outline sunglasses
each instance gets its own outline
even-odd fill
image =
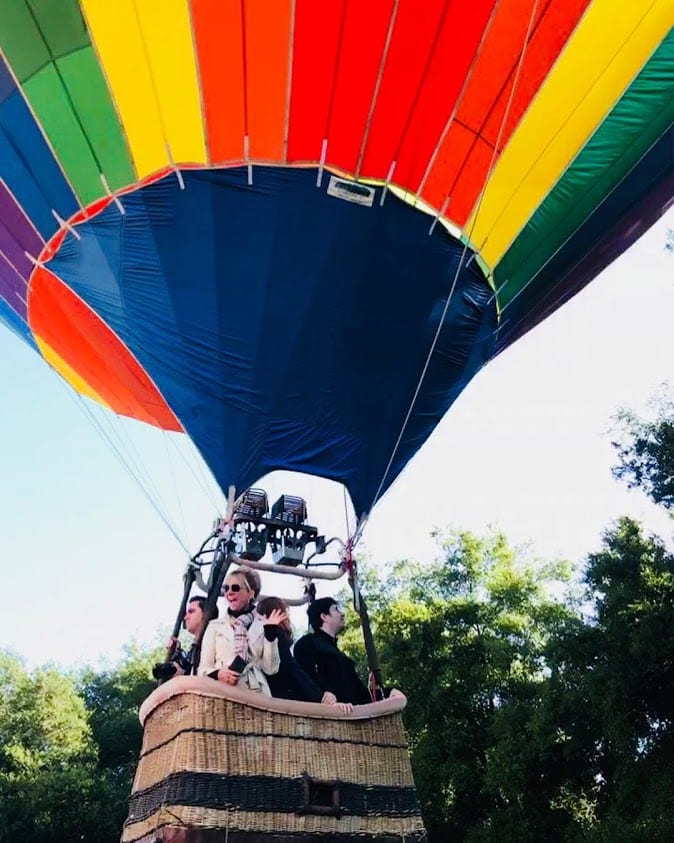
[[[236,593],[240,592],[242,589],[242,585],[235,583],[231,584],[224,584],[223,589],[223,593],[227,593],[229,591]]]

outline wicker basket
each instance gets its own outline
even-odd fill
[[[218,683],[206,678],[178,677],[155,691],[140,710],[145,729],[143,746],[130,800],[129,815],[122,834],[122,842],[227,843],[321,841],[418,841],[425,836],[415,791],[400,713],[406,702],[404,697],[356,708],[349,715],[324,705],[273,699]]]

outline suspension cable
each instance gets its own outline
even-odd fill
[[[494,168],[503,133],[509,116],[524,60],[527,51],[534,22],[540,0],[534,0],[528,25],[508,101],[502,117],[496,141],[493,147],[491,158],[472,216],[471,228],[464,240],[464,244],[442,313],[423,367],[398,436],[369,510],[370,513],[378,501],[410,419],[434,352],[462,269],[468,248],[482,205],[487,186]],[[363,531],[361,527],[356,534],[359,541]],[[363,527],[368,518],[367,513],[361,520]]]
[[[135,483],[142,494],[154,510],[176,541],[189,557],[189,549],[173,525],[168,515],[164,510],[160,500],[155,499],[151,491],[134,469],[98,419],[87,405],[82,395],[77,391],[53,369],[49,367],[68,396],[72,400],[112,452],[118,462]]]

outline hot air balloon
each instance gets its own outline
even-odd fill
[[[370,511],[479,369],[574,295],[660,216],[674,198],[674,6],[671,0],[424,0],[324,0],[1,0],[0,22],[0,318],[79,391],[117,413],[190,436],[222,488],[246,489],[274,468],[309,473],[344,483],[360,517]],[[411,783],[377,783],[381,800],[369,815],[361,780],[343,789],[341,804],[295,816],[272,807],[273,821],[255,826],[263,808],[243,800],[233,826],[230,790],[201,805],[193,790],[168,798],[170,774],[144,766],[137,779],[135,819],[126,826],[124,840],[159,838],[159,803],[185,812],[181,827],[226,828],[235,840],[275,833],[332,835],[331,839],[421,837],[418,809],[399,796]],[[175,733],[163,701],[146,721],[147,757]],[[323,785],[308,782],[307,805]],[[220,537],[236,525],[234,505]]]

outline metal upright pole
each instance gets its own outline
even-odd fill
[[[193,673],[196,673],[199,661],[202,638],[208,622],[212,619],[214,610],[221,593],[223,583],[228,569],[231,564],[229,550],[229,537],[220,538],[217,546],[209,580],[207,594],[203,609],[204,619],[201,629],[196,635],[190,651],[190,660]]]
[[[366,603],[360,591],[356,575],[349,578],[349,582],[354,594],[354,606],[360,617],[369,670],[374,679],[375,687],[375,695],[376,699],[383,699],[383,678],[377,651],[372,633],[369,616]]]

